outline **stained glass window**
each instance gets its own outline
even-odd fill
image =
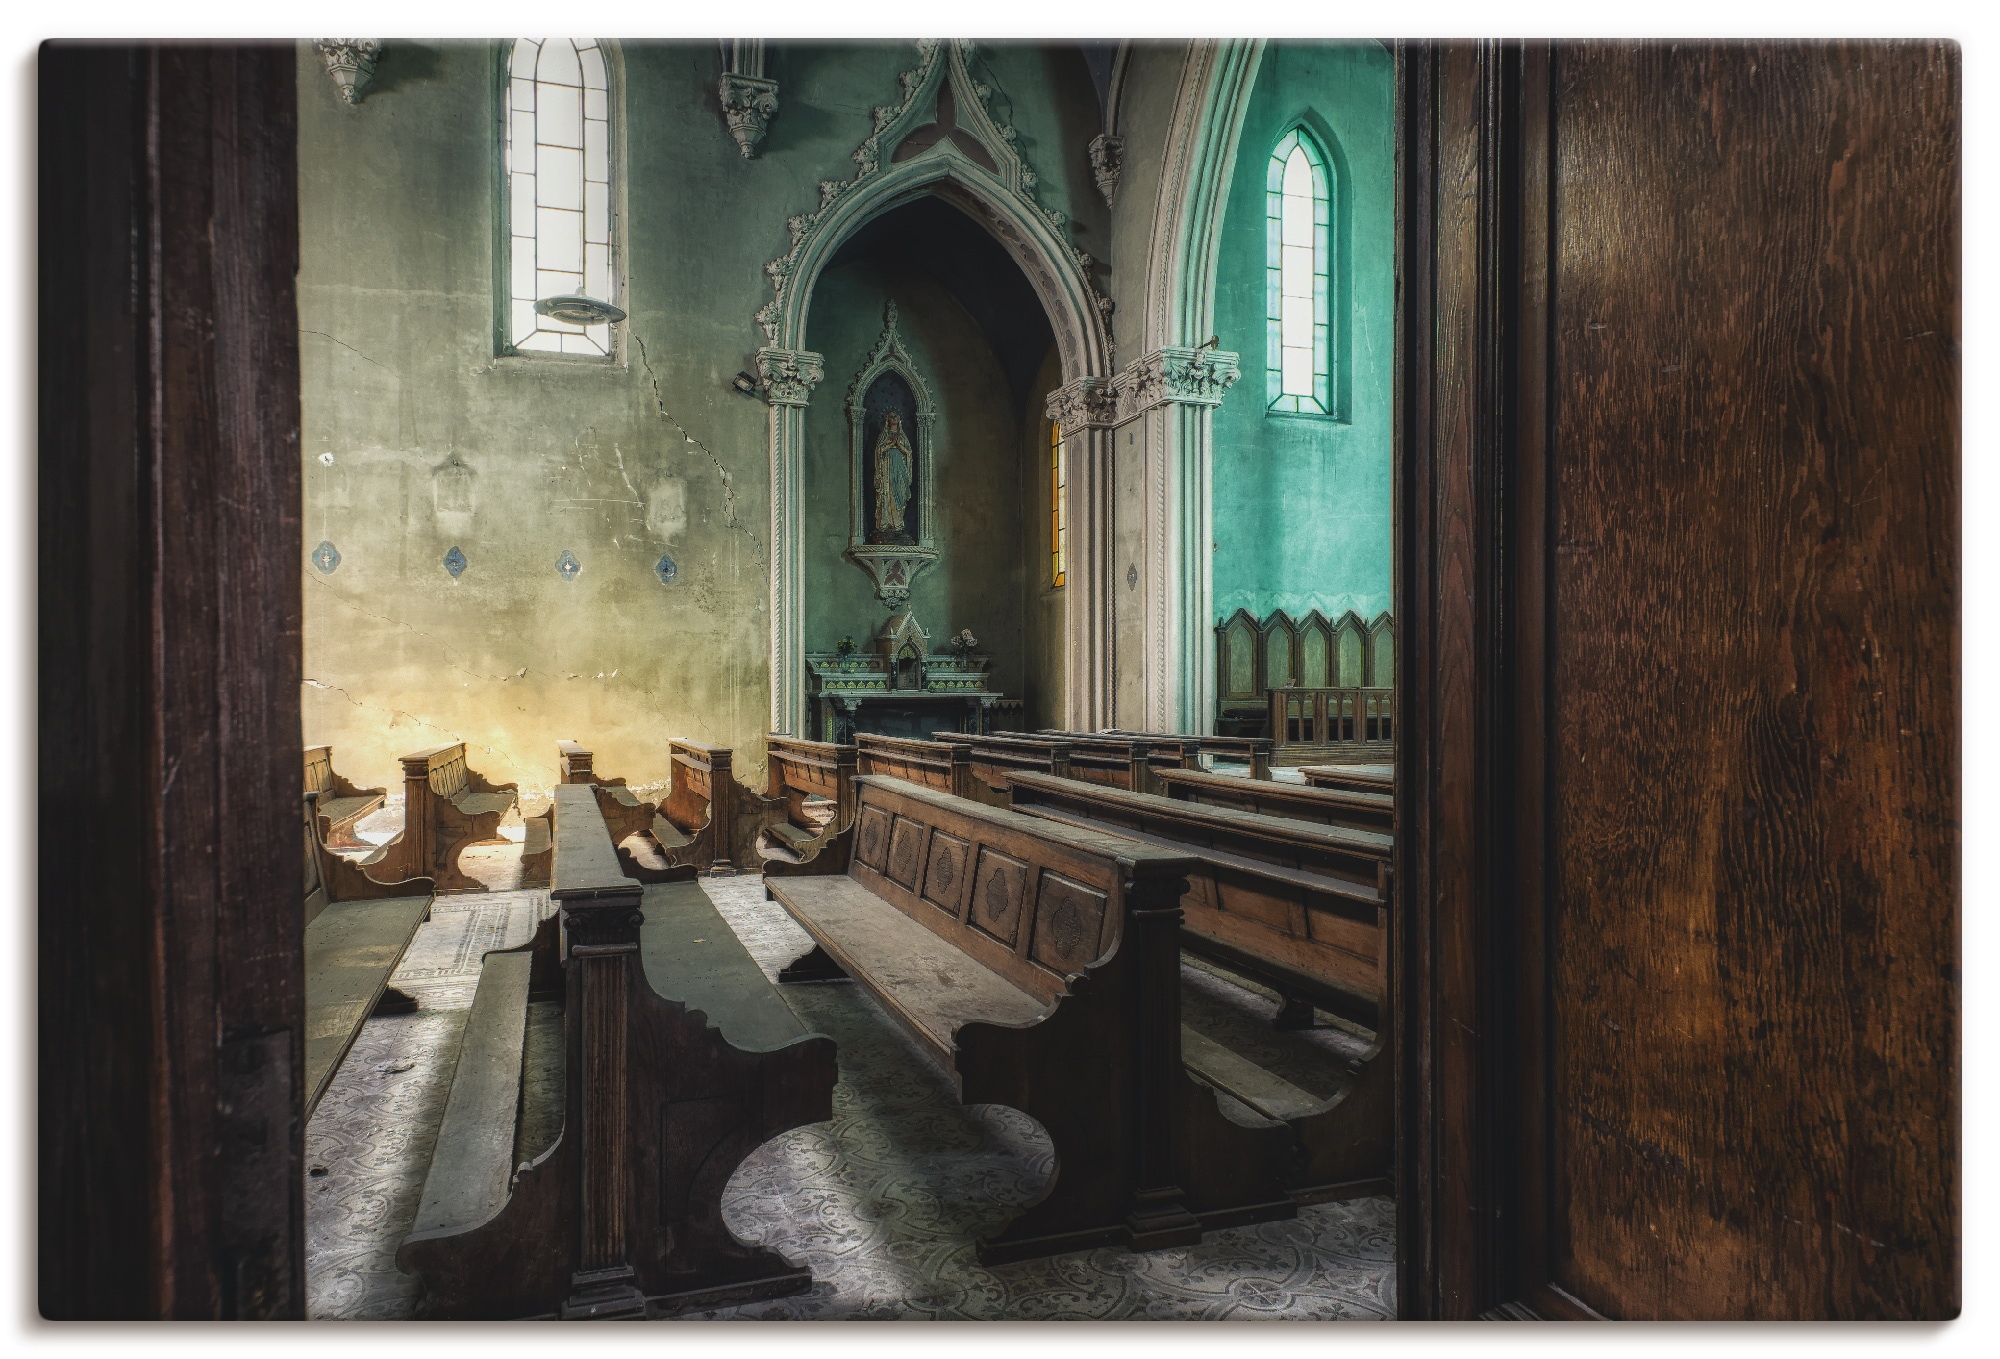
[[[515,39],[509,61],[505,115],[505,146],[510,290],[506,334],[514,350],[604,357],[613,353],[609,323],[579,324],[536,312],[537,300],[579,295],[615,304],[610,153],[610,104],[605,56],[595,39]]]
[[[1322,414],[1331,413],[1330,332],[1332,190],[1326,157],[1303,128],[1295,128],[1278,141],[1270,156],[1267,184],[1267,284],[1269,408],[1275,411]]]
[[[1052,492],[1051,527],[1052,586],[1063,587],[1066,581],[1066,472],[1060,428],[1055,422],[1050,422],[1050,472]]]

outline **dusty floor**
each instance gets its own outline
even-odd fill
[[[859,987],[835,984],[784,988],[783,996],[808,1026],[837,1039],[840,1074],[833,1120],[783,1134],[747,1159],[730,1184],[724,1212],[733,1230],[811,1268],[816,1282],[809,1295],[702,1313],[688,1319],[907,1319],[1388,1318],[1393,1314],[1393,1204],[1381,1197],[1303,1209],[1298,1219],[1212,1233],[1197,1246],[1138,1254],[1107,1248],[993,1268],[977,1264],[972,1245],[1034,1197],[1050,1172],[1050,1146],[1030,1119],[1004,1106],[960,1106],[944,1073],[914,1046]],[[393,981],[421,1001],[416,1013],[370,1019],[307,1128],[309,1314],[316,1318],[407,1318],[414,1308],[418,1283],[395,1269],[393,1254],[413,1219],[483,952],[524,942],[549,906],[545,892],[500,890],[439,898]],[[704,878],[703,885],[768,975],[805,951],[806,937],[752,876]],[[1271,1002],[1213,972],[1189,964],[1183,971],[1188,1006],[1256,1041]],[[466,870],[499,889],[518,881],[518,848],[509,844],[467,851]],[[1356,1040],[1334,1028],[1306,1037],[1330,1058],[1358,1052]]]

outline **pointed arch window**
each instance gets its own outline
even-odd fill
[[[1331,344],[1333,183],[1327,156],[1304,128],[1294,128],[1277,141],[1270,156],[1267,183],[1267,283],[1269,410],[1311,414],[1332,414]]]
[[[555,38],[513,40],[508,62],[504,116],[508,299],[503,323],[504,347],[512,352],[608,357],[613,354],[612,326],[619,320],[612,212],[610,87],[604,51],[596,40]]]

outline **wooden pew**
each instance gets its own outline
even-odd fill
[[[974,777],[970,746],[892,737],[863,733],[857,735],[857,773],[897,777],[938,792],[990,802],[1005,798],[1004,789],[998,792]]]
[[[565,783],[553,790],[554,862],[551,896],[559,908],[527,946],[487,954],[414,1227],[398,1251],[397,1265],[425,1282],[420,1315],[430,1318],[656,1316],[807,1291],[812,1277],[773,1252],[738,1242],[721,1219],[722,1190],[745,1155],[780,1132],[829,1117],[836,1072],[833,1040],[805,1030],[704,895],[689,864],[674,882],[646,886],[624,875],[592,787]],[[544,997],[562,1000],[564,1091],[558,1131],[542,1146],[526,1145],[523,1067],[530,1002]]]
[[[742,872],[758,872],[764,860],[757,847],[764,832],[787,817],[787,803],[781,798],[768,798],[740,785],[733,772],[732,750],[698,741],[676,739],[670,741],[672,772],[668,796],[659,806],[660,818],[652,830],[671,863],[692,863],[704,870],[725,863]]]
[[[379,884],[328,846],[323,833],[328,819],[318,811],[318,793],[304,794],[304,932],[306,1017],[304,1034],[305,1116],[309,1118],[367,1019],[387,998],[391,1010],[414,1009],[415,1002],[387,984],[419,927],[429,916],[435,885],[429,877]]]
[[[304,791],[318,795],[317,812],[327,822],[323,829],[325,842],[335,850],[369,847],[353,833],[355,824],[385,804],[386,789],[363,789],[352,784],[333,769],[330,745],[304,746]]]
[[[1246,779],[1192,770],[1155,771],[1163,795],[1204,805],[1233,807],[1253,813],[1388,834],[1394,831],[1394,800],[1390,794],[1315,787]]]
[[[1250,778],[1261,781],[1271,779],[1271,761],[1272,741],[1267,737],[1217,736],[1204,735],[1202,739],[1202,752],[1212,760],[1221,757],[1250,766]]]
[[[1206,1081],[1294,1130],[1303,1158],[1285,1181],[1301,1202],[1319,1202],[1389,1191],[1394,1142],[1393,1068],[1387,1014],[1391,894],[1389,837],[1024,774],[1013,779],[1015,808],[1083,829],[1129,836],[1150,847],[1193,857],[1181,936],[1184,946],[1279,992],[1278,1028],[1310,1028],[1313,1003],[1373,1030],[1376,1040],[1352,1070],[1352,1083],[1329,1100],[1314,1100],[1215,1044],[1192,1040],[1186,1045],[1190,1067]]]
[[[463,741],[412,753],[401,758],[405,784],[404,830],[360,862],[375,879],[427,876],[435,878],[438,891],[487,891],[485,884],[461,872],[457,865],[460,852],[469,845],[500,842],[498,822],[517,802],[516,784],[492,784],[469,768]]]
[[[1068,740],[1043,736],[983,735],[940,731],[933,734],[938,742],[963,746],[973,773],[974,799],[996,806],[1008,805],[1007,777],[1014,772],[1040,772],[1059,777],[1085,777],[1072,744]],[[1106,768],[1108,762],[1097,758],[1089,763],[1089,773],[1096,778],[1144,779],[1143,769],[1135,775],[1129,759]]]
[[[1149,736],[1071,735],[1054,736],[1045,734],[1023,737],[964,737],[959,734],[939,732],[936,738],[1006,743],[1008,748],[1023,749],[1037,745],[1060,745],[1068,747],[1068,777],[1135,791],[1152,791],[1153,738]],[[1178,766],[1178,755],[1171,759]]]
[[[781,857],[801,861],[814,855],[824,844],[852,823],[854,812],[852,779],[857,769],[858,753],[855,745],[809,741],[773,733],[767,736],[767,772],[765,797],[784,801],[786,818],[770,825],[771,842]],[[833,804],[831,817],[822,825],[805,810],[808,798],[822,798]]]
[[[1278,1124],[1247,1127],[1223,1114],[1213,1093],[1190,1079],[1180,1060],[1179,901],[1194,862],[1117,837],[1076,830],[879,775],[858,775],[855,826],[810,865],[770,865],[765,888],[813,936],[815,947],[780,976],[793,982],[852,978],[867,989],[925,1051],[954,1073],[964,1103],[1004,1103],[1037,1119],[1055,1144],[1056,1173],[1047,1195],[978,1248],[980,1261],[993,1264],[1109,1244],[1140,1250],[1193,1243],[1205,1229],[1293,1216],[1297,1205],[1279,1183],[1294,1139]]]
[[[1133,742],[1143,743],[1147,749],[1147,764],[1152,774],[1166,770],[1201,769],[1200,758],[1208,738],[1182,734],[1162,734],[1109,729],[1093,733],[1043,729],[1038,735],[1071,741],[1073,763],[1077,754],[1117,757],[1123,754]],[[1148,776],[1135,791],[1158,792],[1157,784]],[[1117,786],[1128,786],[1110,779],[1093,779]]]
[[[1393,796],[1395,782],[1393,766],[1326,766],[1305,765],[1298,768],[1308,786],[1322,788],[1382,793]]]

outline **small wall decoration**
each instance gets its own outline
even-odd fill
[[[663,555],[656,564],[654,570],[656,575],[663,585],[671,585],[677,574],[677,567],[670,555]]]
[[[940,555],[932,527],[932,477],[935,404],[904,345],[895,301],[885,307],[885,329],[850,386],[847,402],[851,431],[851,533],[845,557],[870,575],[878,598],[893,610],[905,604],[917,575]]]
[[[321,573],[330,575],[336,570],[342,559],[341,555],[330,541],[323,540],[314,551],[311,558],[315,566]]]
[[[556,562],[556,571],[567,581],[573,581],[581,569],[581,564],[571,551],[565,549]]]
[[[467,566],[467,560],[459,547],[454,544],[442,558],[442,564],[449,575],[455,579],[460,576]]]

